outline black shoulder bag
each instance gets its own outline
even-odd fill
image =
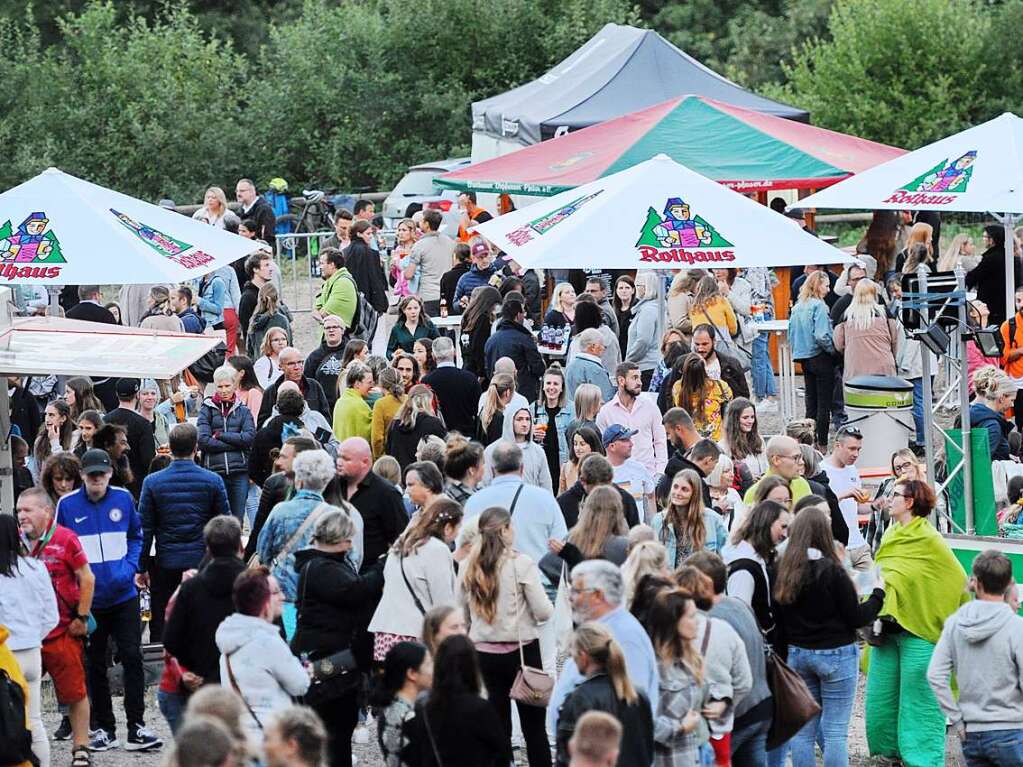
[[[348,648],[312,662],[312,681],[303,698],[308,705],[317,706],[339,698],[355,690],[362,680],[352,649]],[[302,575],[302,606],[306,605],[306,592],[312,564],[310,561]]]

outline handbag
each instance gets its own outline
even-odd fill
[[[317,706],[339,698],[356,689],[361,681],[357,662],[350,647],[311,662],[312,676],[310,685],[304,696],[305,701],[308,705]],[[302,604],[306,604],[305,594],[311,574],[312,561],[303,575]]]
[[[509,693],[509,697],[519,703],[536,707],[547,708],[554,686],[554,677],[543,670],[526,665],[524,657],[523,644],[521,639],[520,618],[519,589],[517,589],[514,597],[516,614],[516,629],[518,636],[518,646],[520,657],[520,667]]]
[[[767,749],[772,750],[787,742],[809,722],[821,712],[821,707],[814,698],[801,676],[790,667],[768,647],[766,654],[767,680],[773,697],[773,718],[767,738]]]
[[[570,653],[574,627],[569,594],[571,586],[568,577],[568,566],[563,562],[561,575],[558,581],[558,586],[554,606],[554,612],[553,619],[556,645],[559,657],[566,656]]]

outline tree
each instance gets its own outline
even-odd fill
[[[130,194],[148,198],[175,197],[184,200],[200,199],[207,183],[233,183],[237,165],[239,97],[247,66],[228,46],[204,36],[188,11],[173,11],[152,24],[136,16],[120,24],[112,3],[92,3],[81,15],[61,20],[62,48],[43,50],[38,35],[28,26],[0,31],[0,46],[10,54],[0,59],[0,76],[5,86],[0,96],[0,145],[13,148],[14,155],[0,171],[0,180],[6,188],[51,165]]]
[[[800,49],[793,64],[783,67],[789,83],[770,91],[772,95],[809,110],[816,125],[907,148],[915,148],[993,116],[992,88],[1001,88],[989,42],[992,17],[971,0],[837,0],[829,19],[830,40],[808,42]]]

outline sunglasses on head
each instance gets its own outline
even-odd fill
[[[837,432],[837,437],[850,436],[857,438],[862,439],[863,435],[860,429],[854,426],[842,426]]]

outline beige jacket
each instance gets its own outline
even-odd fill
[[[498,584],[497,609],[494,622],[488,623],[470,607],[464,587],[464,575],[467,569],[464,565],[460,568],[456,594],[457,602],[464,607],[469,623],[469,637],[474,642],[516,642],[520,637],[523,643],[527,643],[539,637],[538,625],[548,620],[553,615],[553,607],[540,582],[538,568],[528,555],[514,551],[501,562]],[[516,608],[519,612],[518,632],[516,626]]]

